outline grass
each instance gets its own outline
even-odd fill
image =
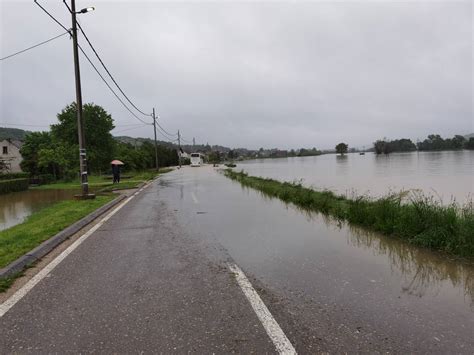
[[[413,194],[406,201],[406,194],[393,194],[376,199],[365,196],[354,196],[353,198],[337,195],[330,191],[318,191],[304,187],[299,183],[280,182],[276,180],[250,176],[243,172],[237,172],[227,169],[224,175],[239,182],[244,186],[253,188],[270,197],[278,198],[306,210],[319,212],[333,217],[339,220],[390,236],[398,237],[406,240],[415,245],[426,247],[463,257],[474,257],[474,209],[472,203],[462,207],[453,203],[447,206],[443,205],[431,197],[427,197],[421,194]]]
[[[0,231],[0,268],[4,267],[10,263],[67,227],[115,198],[112,194],[105,196],[98,196],[92,200],[68,200],[59,202],[49,207],[47,207],[29,216],[25,222],[2,231]],[[2,284],[8,281],[2,280]]]
[[[155,171],[147,171],[124,173],[122,175],[131,177],[128,179],[124,179],[118,184],[113,185],[113,182],[108,175],[104,175],[100,176],[96,175],[88,175],[89,188],[94,191],[110,191],[114,190],[134,188],[141,183],[155,178],[157,175],[166,173],[173,170],[172,168],[161,168],[158,173]],[[51,189],[75,189],[79,190],[81,186],[79,180],[68,182],[59,182],[32,187],[32,189],[48,190]]]

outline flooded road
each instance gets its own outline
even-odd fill
[[[336,352],[375,351],[415,352],[472,353],[474,349],[474,265],[453,260],[447,256],[411,246],[407,243],[338,224],[317,214],[308,214],[278,200],[266,198],[254,190],[249,190],[226,178],[210,166],[184,169],[161,176],[159,194],[165,203],[174,210],[179,222],[194,238],[221,246],[246,273],[254,278],[253,283],[261,287],[261,296],[296,347],[310,340],[317,346],[316,350]]]
[[[24,221],[32,213],[59,201],[72,198],[77,192],[76,190],[41,190],[29,189],[29,190],[0,195],[0,231],[11,227]]]
[[[420,190],[438,200],[448,203],[453,199],[462,204],[473,198],[474,190],[474,151],[420,152],[394,153],[388,155],[382,155],[378,156],[372,153],[361,155],[357,153],[346,155],[342,157],[332,154],[310,157],[302,157],[271,159],[264,159],[238,162],[237,171],[242,169],[252,175],[272,178],[282,181],[293,181],[302,179],[304,185],[318,189],[328,189],[341,194],[367,194],[375,196],[386,195],[391,191],[396,192],[403,190]]]

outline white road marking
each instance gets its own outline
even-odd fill
[[[112,211],[109,213],[93,227],[79,238],[38,273],[8,299],[0,305],[0,318],[1,318],[36,285],[44,278],[49,276],[50,272],[91,235],[124,206],[132,199],[136,196],[135,192],[133,195],[127,198]]]
[[[195,204],[198,204],[199,202],[195,194],[193,193],[195,192],[191,192],[191,196]]]
[[[247,278],[240,268],[235,264],[228,263],[229,270],[234,273],[237,281],[239,285],[265,329],[276,348],[279,354],[297,354],[295,349],[282,330]]]

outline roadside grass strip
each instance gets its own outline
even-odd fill
[[[460,206],[454,202],[449,205],[443,205],[432,197],[428,197],[418,193],[402,193],[392,194],[379,198],[371,198],[367,196],[355,196],[351,198],[335,194],[330,191],[318,191],[304,187],[299,183],[280,182],[276,180],[251,176],[242,171],[238,172],[228,169],[223,172],[229,178],[239,182],[242,186],[255,189],[270,197],[278,198],[287,203],[291,203],[304,210],[317,212],[333,217],[339,221],[344,221],[388,236],[392,236],[404,239],[415,245],[442,251],[456,256],[474,258],[474,209],[472,201],[464,206]]]
[[[168,173],[174,169],[170,168],[162,168],[158,170],[160,172],[152,171],[130,172],[130,179],[124,179],[118,184],[113,184],[110,176],[104,175],[103,176],[91,175],[88,177],[89,187],[95,191],[99,191],[101,192],[114,190],[135,188],[139,184],[153,179],[162,174]],[[59,181],[54,183],[32,187],[32,189],[46,190],[55,189],[78,190],[82,187],[78,180],[67,182],[63,182]]]
[[[44,278],[71,253],[115,214],[140,192],[146,188],[151,184],[149,183],[127,198],[111,211],[94,226],[80,237],[72,244],[32,278],[9,298],[5,302],[0,305],[0,319],[19,301]]]
[[[44,241],[50,238],[64,229],[115,198],[116,196],[111,195],[109,196],[98,196],[92,200],[73,200],[61,201],[32,214],[27,218],[25,222],[2,231],[0,231],[0,268],[2,268],[36,247]]]
[[[270,312],[241,269],[235,264],[228,263],[228,268],[234,275],[238,284],[246,297],[263,326],[268,335],[272,341],[278,353],[284,355],[297,354],[293,346],[286,336],[281,328]]]

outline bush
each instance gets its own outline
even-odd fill
[[[0,180],[10,180],[24,178],[28,178],[29,174],[25,172],[21,172],[19,173],[10,173],[0,174]]]
[[[27,190],[29,182],[27,178],[21,178],[23,179],[2,180],[0,180],[0,194],[4,194],[6,193],[20,191]]]

